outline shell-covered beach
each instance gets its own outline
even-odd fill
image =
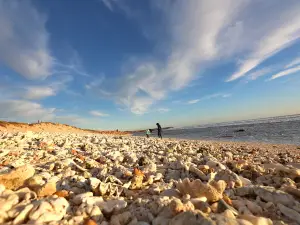
[[[230,224],[239,225],[300,224],[300,149],[293,145],[280,145],[252,143],[217,142],[151,138],[83,133],[10,132],[3,131],[0,136],[0,224],[64,224],[139,225]]]

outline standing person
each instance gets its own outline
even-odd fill
[[[156,123],[158,131],[158,137],[162,139],[162,132],[161,134],[162,130],[161,125],[158,123]]]
[[[147,138],[149,138],[149,137],[151,133],[149,129],[148,130],[147,128],[146,133]]]

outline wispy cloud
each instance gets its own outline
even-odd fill
[[[199,67],[203,70],[221,59],[231,60],[242,59],[237,62],[238,68],[226,81],[232,81],[244,76],[264,61],[280,51],[291,45],[299,38],[300,26],[300,1],[292,1],[284,5],[280,0],[275,0],[271,2],[255,0],[251,1],[247,0],[243,1],[228,0],[218,1],[194,0],[186,1],[174,0],[172,1],[155,1],[156,12],[160,12],[165,20],[161,24],[165,25],[166,34],[160,42],[166,43],[165,59],[154,54],[136,62],[123,75],[119,80],[108,85],[105,82],[96,89],[102,89],[102,94],[130,108],[133,113],[141,114],[146,112],[151,105],[165,98],[170,92],[182,89],[188,86],[199,74]],[[266,69],[249,74],[249,79],[254,80],[268,72]],[[274,20],[272,15],[277,15],[278,19]],[[143,91],[142,100],[140,95]],[[192,103],[198,99],[193,99]]]
[[[233,74],[229,77],[227,81],[232,81],[244,76],[247,73],[258,66],[261,63],[275,54],[291,45],[299,38],[300,26],[300,14],[299,16],[300,3],[295,1],[290,4],[286,4],[281,7],[273,7],[276,6],[275,1],[272,8],[270,8],[270,11],[264,15],[260,15],[257,17],[253,14],[251,20],[247,25],[247,20],[245,22],[245,29],[244,34],[250,36],[252,41],[257,42],[257,44],[250,43],[254,50],[249,52],[244,59],[240,64],[238,70]],[[250,33],[251,29],[247,29],[248,25],[255,25],[250,22],[252,21],[257,24],[257,26],[263,29],[258,28],[254,34],[259,36],[256,38]],[[271,19],[271,15],[278,15],[276,20]]]
[[[260,77],[268,74],[274,71],[275,69],[275,67],[273,66],[269,66],[271,67],[266,67],[255,71],[248,74],[247,76],[249,80],[255,80]]]
[[[191,100],[186,103],[188,104],[195,104],[199,102],[201,100],[199,99],[193,99],[195,100]]]
[[[168,108],[158,108],[157,111],[161,113],[165,113],[170,111],[170,109]]]
[[[231,24],[237,13],[243,6],[242,1],[225,0],[221,2],[219,1],[182,1],[178,0],[168,4],[161,2],[157,2],[158,10],[166,20],[163,24],[167,24],[168,36],[170,45],[165,47],[170,50],[165,60],[144,60],[142,59],[134,64],[129,71],[111,85],[104,84],[96,88],[100,94],[99,89],[103,90],[107,97],[114,99],[117,103],[125,105],[135,114],[142,114],[147,112],[148,108],[157,101],[164,99],[167,94],[171,91],[179,90],[187,86],[196,77],[198,66],[208,60],[219,58],[219,53],[224,50],[227,43],[222,46],[218,45],[219,35],[225,28]],[[232,41],[228,37],[224,42]],[[144,96],[139,96],[142,91]]]
[[[93,89],[93,88],[98,86],[102,84],[104,82],[105,78],[105,77],[102,73],[100,76],[87,84],[85,86],[86,89]]]
[[[51,72],[53,64],[53,58],[50,53],[48,46],[48,34],[45,28],[46,17],[40,13],[32,6],[30,1],[21,1],[12,0],[8,1],[0,1],[0,28],[1,32],[0,43],[0,58],[1,62],[23,76],[29,79],[36,79],[45,78],[51,75]]]
[[[101,0],[104,5],[111,11],[113,11],[113,2],[115,2],[115,0]]]
[[[300,71],[300,66],[298,66],[296,67],[284,70],[272,76],[269,80],[272,80],[285,76],[296,73],[296,72]]]
[[[217,94],[208,95],[201,98],[188,101],[187,104],[195,104],[201,101],[207,100],[215,98],[227,98],[232,96],[233,95],[229,94],[215,93]]]
[[[300,64],[300,57],[296,58],[290,62],[290,63],[285,66],[286,69],[291,67],[296,66]]]
[[[108,114],[106,114],[99,111],[93,110],[89,112],[91,115],[99,117],[106,117],[110,115]]]

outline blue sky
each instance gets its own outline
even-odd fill
[[[95,0],[77,1],[65,0],[59,1],[37,0],[0,0],[0,120],[34,122],[38,120],[65,123],[85,128],[100,129],[136,129],[152,127],[158,122],[165,126],[183,126],[300,113],[300,2],[296,0],[242,0],[191,0],[187,1],[179,0]]]

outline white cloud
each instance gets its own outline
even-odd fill
[[[127,106],[133,113],[140,114],[145,113],[151,105],[165,98],[168,93],[184,88],[198,76],[207,67],[222,60],[232,61],[240,58],[238,70],[227,80],[231,81],[243,76],[258,66],[262,62],[293,43],[298,39],[300,31],[300,13],[300,1],[290,0],[289,4],[284,4],[279,0],[270,1],[250,0],[239,1],[235,0],[195,0],[183,1],[179,0],[165,1],[156,0],[155,5],[164,20],[159,24],[163,24],[165,33],[160,41],[166,45],[160,45],[164,50],[162,55],[153,54],[145,59],[141,58],[130,66],[118,80],[111,83],[106,81],[97,87],[98,93],[105,97],[114,99],[117,103]],[[250,75],[250,79],[255,79],[262,75],[262,71]],[[275,14],[277,19],[273,19]]]
[[[25,95],[23,97],[27,99],[31,99],[33,100],[45,98],[47,97],[56,95],[56,91],[52,88],[50,87],[46,87],[30,86],[32,87],[27,87],[26,90]]]
[[[89,112],[91,115],[99,117],[105,117],[110,115],[108,114],[106,114],[99,111],[93,110]]]
[[[300,64],[300,57],[297,58],[293,60],[288,64],[285,66],[285,68],[289,68]]]
[[[232,94],[223,94],[222,96],[223,98],[227,98],[232,96]]]
[[[0,61],[7,66],[21,75],[29,79],[34,79],[45,78],[51,75],[51,71],[53,63],[53,59],[48,48],[48,34],[45,27],[46,18],[36,10],[30,2],[26,0],[22,1],[10,0],[8,1],[0,1],[0,28],[1,32],[0,39]]]
[[[218,46],[218,35],[226,26],[230,25],[231,21],[235,16],[239,8],[242,7],[242,3],[233,0],[215,1],[179,1],[170,4],[171,8],[161,10],[165,14],[166,22],[168,25],[170,44],[166,49],[171,49],[165,60],[142,60],[134,64],[132,69],[125,73],[123,77],[111,85],[102,84],[102,92],[99,91],[99,87],[97,87],[99,93],[104,96],[115,99],[116,102],[127,106],[134,114],[142,114],[147,112],[148,108],[157,101],[165,98],[168,92],[182,89],[195,77],[199,64],[207,60],[211,60],[217,58],[222,46]],[[114,88],[110,87],[115,84]]]
[[[49,120],[53,119],[55,115],[54,113],[55,109],[56,108],[45,108],[41,105],[37,103],[23,100],[2,100],[4,101],[0,101],[0,118],[6,120],[14,121],[18,120],[25,121]]]
[[[131,112],[135,114],[141,115],[147,112],[149,106],[152,105],[154,100],[152,98],[146,97],[134,97],[134,100],[125,100],[123,104],[130,108]]]
[[[260,69],[253,72],[248,75],[247,76],[249,80],[255,80],[260,77],[268,74],[269,73],[273,72],[274,71],[274,67],[266,67],[261,69]]]
[[[156,110],[161,113],[165,113],[170,111],[170,109],[166,108],[160,108]]]
[[[257,40],[254,35],[249,34],[253,41],[258,42],[253,47],[253,49],[240,64],[238,70],[233,74],[229,77],[227,81],[232,81],[244,76],[247,73],[256,67],[261,63],[275,54],[289,46],[293,44],[300,36],[300,14],[298,13],[300,9],[300,3],[295,0],[293,5],[292,0],[290,3],[278,8],[273,11],[274,5],[270,10],[265,16],[266,21],[260,21],[260,16],[259,15],[257,20],[254,14],[252,19],[258,24],[256,25],[264,28],[261,30],[258,29],[257,33],[259,34]],[[276,15],[277,19],[275,21],[271,16]],[[247,35],[250,30],[249,30],[244,33]],[[264,16],[261,16],[263,20]]]
[[[186,103],[190,104],[195,104],[199,102],[201,100],[199,99],[194,99],[196,100],[191,100]]]
[[[285,76],[296,73],[296,72],[300,71],[300,66],[298,66],[296,67],[284,70],[272,76],[270,79],[271,80],[277,79],[277,78]]]

